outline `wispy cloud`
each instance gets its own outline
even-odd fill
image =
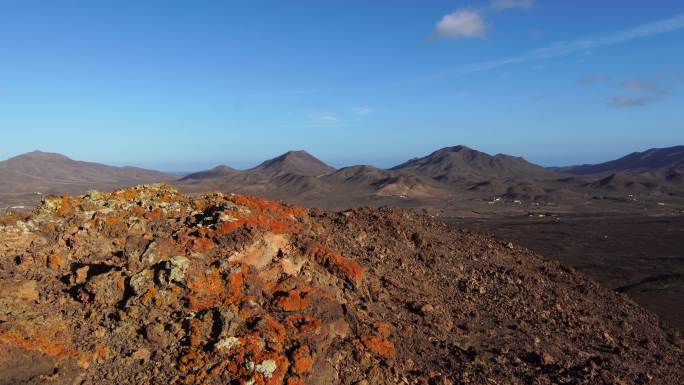
[[[622,81],[611,81],[607,75],[601,74],[589,74],[578,79],[578,83],[583,85],[604,84],[610,87],[614,90],[619,90],[622,95],[615,96],[610,99],[609,105],[616,107],[638,107],[647,105],[660,100],[670,94],[674,88],[677,81],[669,75],[661,73],[658,76],[649,78],[634,78]]]
[[[658,78],[646,79],[636,78],[618,83],[616,86],[622,89],[638,94],[638,97],[618,96],[613,99],[613,105],[619,107],[633,107],[646,105],[661,100],[671,93],[675,85],[676,81],[666,76],[661,76]]]
[[[357,107],[353,109],[353,113],[357,115],[367,115],[371,113],[372,111],[372,109],[368,107]]]
[[[645,79],[636,78],[619,83],[619,86],[625,89],[658,94],[667,94],[671,92],[673,88],[673,84],[664,84],[660,81],[655,79]]]
[[[496,10],[523,9],[529,9],[533,4],[533,0],[492,0],[491,7]]]
[[[626,42],[633,40],[675,31],[684,28],[684,14],[680,14],[670,18],[640,25],[629,29],[598,37],[569,41],[559,41],[548,46],[533,50],[521,55],[509,57],[491,61],[474,63],[458,67],[427,77],[421,80],[429,80],[447,77],[460,77],[480,72],[487,71],[510,65],[515,64],[564,56],[583,51]]]
[[[341,120],[337,115],[330,113],[318,113],[316,114],[311,114],[310,117],[313,125],[328,126],[339,124]]]
[[[610,104],[615,107],[621,107],[619,108],[628,107],[637,107],[644,106],[653,102],[657,100],[652,97],[647,96],[637,97],[617,96],[612,99]]]
[[[433,38],[481,38],[486,36],[485,23],[480,13],[472,9],[460,9],[444,16],[436,24]]]
[[[313,113],[307,114],[301,123],[284,124],[280,126],[280,128],[289,129],[294,129],[307,128],[311,129],[328,128],[333,127],[338,128],[342,125],[343,121],[337,114],[330,112],[317,112]]]

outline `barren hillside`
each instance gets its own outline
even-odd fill
[[[76,197],[48,198],[28,217],[3,217],[0,238],[0,383],[6,384],[432,384],[676,384],[684,375],[684,346],[680,334],[661,325],[656,317],[620,294],[607,290],[576,272],[514,245],[503,245],[486,236],[452,228],[417,213],[391,209],[358,209],[338,213],[310,210],[252,197],[214,193],[189,198],[162,184]]]

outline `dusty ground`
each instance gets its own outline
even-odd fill
[[[507,245],[486,236],[457,229],[418,213],[389,209],[356,209],[336,214],[290,206],[251,197],[213,194],[187,198],[166,186],[158,185],[83,196],[48,199],[29,216],[4,216],[0,221],[0,384],[441,384],[676,384],[684,375],[684,342],[678,332],[661,324],[659,319],[619,293],[609,290],[580,274],[515,245]]]
[[[490,218],[486,220],[449,220],[459,226],[489,232],[504,242],[511,241],[529,248],[549,258],[555,259],[582,272],[595,279],[605,286],[628,295],[638,303],[657,314],[668,323],[684,331],[684,216],[633,216],[556,216],[541,218],[522,216],[511,218]]]

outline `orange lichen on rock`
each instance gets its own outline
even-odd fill
[[[177,372],[172,383],[189,384],[235,383],[259,385],[303,385],[305,377],[314,375],[317,360],[327,356],[328,346],[334,338],[347,336],[341,325],[348,327],[339,311],[338,296],[330,292],[345,282],[361,285],[364,267],[322,243],[314,243],[311,249],[312,225],[325,232],[309,215],[306,209],[256,197],[216,193],[188,198],[154,184],[121,190],[110,194],[93,192],[83,198],[51,198],[41,214],[73,216],[55,221],[58,225],[81,218],[82,231],[68,234],[71,243],[55,245],[41,254],[41,265],[57,271],[67,269],[70,261],[80,261],[87,267],[79,279],[70,282],[83,296],[85,306],[113,306],[115,301],[103,302],[110,290],[88,291],[99,289],[98,282],[117,293],[117,302],[130,286],[133,296],[126,298],[114,312],[118,321],[131,324],[164,309],[172,310],[179,319],[174,326],[152,327],[149,321],[139,325],[151,347],[174,346]],[[59,339],[68,334],[20,334],[13,329],[3,333],[0,326],[0,344],[29,348],[49,355],[74,357],[83,368],[117,358],[122,354],[110,345],[89,342],[75,353]],[[100,255],[76,256],[71,249],[89,244],[82,240],[94,238],[93,249],[101,245],[95,235],[101,235],[113,256],[103,261]],[[388,356],[394,345],[382,338],[360,342],[357,335],[354,343]],[[145,348],[124,354],[142,365],[148,365],[151,350]],[[181,267],[174,262],[179,255],[186,256]],[[181,326],[186,334],[171,333]],[[49,232],[64,231],[54,225]],[[174,335],[182,339],[172,341]]]
[[[110,350],[108,346],[100,343],[97,343],[92,346],[91,353],[92,359],[97,362],[100,361],[108,359],[110,355]]]
[[[224,235],[230,233],[243,226],[251,226],[271,231],[275,233],[288,233],[295,234],[300,232],[302,227],[298,220],[304,217],[305,209],[294,205],[287,205],[257,197],[238,195],[230,196],[230,200],[237,205],[247,208],[246,212],[244,211],[231,211],[230,214],[234,220],[224,221],[216,226],[216,235]]]
[[[287,385],[306,385],[306,383],[301,379],[297,377],[289,377],[287,381]]]
[[[286,295],[277,297],[276,302],[277,306],[278,306],[285,311],[301,311],[307,309],[311,304],[311,300],[307,297],[311,290],[310,288],[305,288],[303,289],[297,289],[287,292]]]
[[[266,314],[263,319],[262,326],[263,324],[264,333],[269,340],[275,344],[281,344],[286,340],[287,336],[286,330],[284,326],[276,320],[270,315]]]
[[[190,310],[195,312],[216,306],[222,304],[224,300],[229,294],[224,280],[218,271],[214,270],[210,270],[207,274],[201,274],[191,275],[190,279],[187,284],[193,293],[188,297]]]
[[[128,226],[126,222],[121,215],[113,214],[109,214],[104,216],[99,216],[96,220],[97,225],[99,229],[112,233],[121,234],[125,234],[128,230]]]
[[[201,320],[194,318],[190,320],[189,328],[190,334],[189,341],[191,347],[195,348],[199,346],[201,342],[201,333],[200,329],[201,325]]]
[[[334,254],[332,257],[332,261],[341,272],[348,278],[357,285],[360,285],[362,280],[365,268],[353,260],[342,256],[338,254]]]
[[[288,333],[295,335],[316,334],[320,333],[322,322],[319,318],[309,316],[305,316],[300,314],[291,314],[285,318],[284,323],[288,329]]]
[[[320,263],[327,265],[340,272],[348,279],[358,287],[361,283],[365,269],[365,268],[354,260],[344,257],[329,247],[321,244],[314,244],[310,249],[309,254]]]
[[[144,213],[144,217],[149,220],[155,220],[161,218],[164,214],[164,213],[163,209],[159,208],[155,208],[154,210]]]
[[[138,197],[139,193],[136,189],[132,188],[130,189],[125,189],[116,191],[111,194],[111,197],[115,199],[124,200],[128,201],[136,199]]]
[[[216,234],[219,235],[223,235],[231,233],[237,229],[238,228],[245,224],[244,218],[243,220],[239,218],[234,221],[228,221],[220,223],[216,228]]]
[[[212,249],[216,246],[214,242],[210,239],[204,238],[194,238],[189,241],[188,246],[190,250],[198,252],[204,252],[208,251]]]
[[[244,268],[240,271],[234,272],[228,275],[228,285],[230,289],[230,295],[236,300],[240,294],[242,287],[244,283],[244,277],[246,273],[246,268]]]
[[[374,324],[375,328],[379,335],[383,336],[384,337],[388,337],[390,334],[391,330],[391,326],[389,323],[380,321],[376,321]]]
[[[396,353],[394,345],[392,342],[382,337],[376,336],[365,336],[360,340],[366,348],[372,351],[385,357],[393,357]]]
[[[19,330],[13,329],[4,331],[0,330],[0,343],[24,349],[30,351],[39,352],[55,358],[74,358],[78,356],[78,352],[72,347],[70,342],[66,339],[64,330],[57,326],[46,328],[35,326],[36,327],[26,328]]]
[[[310,372],[313,366],[316,357],[315,353],[312,353],[307,345],[302,345],[293,353],[292,358],[293,362],[292,369],[293,373],[298,374],[304,374]]]
[[[179,383],[189,385],[203,385],[208,383],[208,373],[205,367],[206,367],[208,360],[206,352],[195,350],[194,349],[181,357],[180,358],[177,367],[180,372],[185,374]]]
[[[48,256],[47,260],[47,264],[48,268],[55,270],[60,270],[65,268],[67,264],[67,261],[63,254],[58,252],[53,252]]]
[[[152,287],[140,298],[140,303],[146,306],[150,304],[159,294],[159,292],[156,288]]]
[[[64,217],[65,216],[72,215],[74,212],[74,200],[70,197],[68,193],[64,193],[61,198],[59,205],[56,211],[56,215]]]

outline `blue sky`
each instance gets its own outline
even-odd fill
[[[0,159],[36,149],[63,153],[74,158],[113,164],[132,164],[171,170],[193,170],[224,163],[243,168],[291,149],[303,149],[336,166],[360,163],[388,166],[445,146],[464,144],[487,152],[519,155],[546,166],[607,160],[632,151],[684,143],[684,1],[561,1],[557,0],[395,1],[67,1],[0,0]]]

